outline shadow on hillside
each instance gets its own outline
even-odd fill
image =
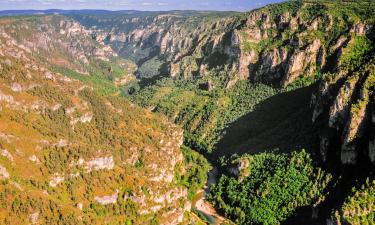
[[[218,144],[216,150],[211,157],[215,159],[220,156],[225,155],[249,153],[256,153],[268,151],[288,152],[305,148],[315,157],[317,152],[319,140],[318,135],[319,129],[312,124],[312,111],[309,106],[312,92],[315,86],[311,86],[293,91],[276,95],[258,104],[254,111],[242,117],[230,125],[225,131],[226,133]],[[332,184],[337,184],[329,187],[328,194],[325,199],[319,206],[316,212],[317,217],[313,218],[312,205],[305,206],[297,209],[295,213],[286,220],[280,223],[286,225],[297,225],[304,224],[308,225],[325,224],[327,218],[331,217],[332,209],[336,209],[342,205],[346,197],[351,193],[352,187],[358,187],[365,182],[367,177],[374,178],[375,174],[372,166],[367,163],[360,163],[359,166],[342,166],[339,160],[323,167],[334,176]]]
[[[243,153],[256,153],[266,151],[274,151],[287,152],[304,148],[310,150],[314,142],[317,143],[317,133],[312,124],[312,113],[309,106],[312,92],[315,86],[310,86],[293,91],[276,95],[264,101],[257,105],[254,111],[242,117],[233,123],[226,129],[223,137],[217,145],[216,150],[213,156],[215,158],[222,155],[230,155],[234,153],[242,154]]]
[[[334,176],[332,183],[337,183],[333,187],[329,187],[328,193],[323,202],[321,202],[316,213],[316,218],[312,218],[312,205],[311,205],[297,209],[296,212],[285,221],[280,224],[285,225],[308,225],[327,224],[327,219],[331,218],[334,214],[334,210],[340,209],[347,197],[352,193],[353,186],[358,190],[362,185],[366,183],[366,179],[373,180],[375,177],[375,173],[371,164],[367,163],[361,163],[357,165],[353,166],[343,166],[339,163],[332,167],[330,171]]]

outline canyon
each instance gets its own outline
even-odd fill
[[[344,1],[304,0],[272,4],[246,13],[185,11],[151,12],[129,11],[88,11],[48,13],[44,15],[0,16],[0,201],[1,205],[0,222],[6,224],[59,224],[184,224],[205,222],[192,201],[204,186],[211,163],[218,171],[217,181],[201,205],[213,205],[228,223],[249,224],[269,223],[274,224],[358,224],[373,217],[373,199],[368,197],[364,208],[354,200],[372,194],[375,157],[375,88],[374,47],[375,35],[374,18],[375,6],[372,1]],[[294,178],[299,181],[296,188],[285,195],[278,193],[280,183],[287,185]],[[263,204],[281,208],[280,212],[262,214]],[[232,192],[238,186],[238,194],[244,199],[233,198]],[[254,205],[257,213],[248,213],[248,205]]]

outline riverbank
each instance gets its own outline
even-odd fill
[[[207,182],[203,189],[199,190],[195,196],[194,197],[192,201],[193,210],[195,211],[203,217],[208,224],[217,225],[219,225],[228,220],[219,214],[213,206],[207,201],[206,197],[209,193],[209,189],[210,185],[215,184],[217,181],[218,174],[218,170],[215,166],[209,173]]]

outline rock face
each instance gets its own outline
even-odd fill
[[[110,157],[106,157],[96,158],[85,163],[84,162],[85,166],[84,166],[87,171],[98,170],[106,169],[110,170],[114,168],[115,165],[114,162],[113,156],[108,156]]]
[[[218,16],[210,16],[214,19],[209,20],[199,14],[187,15],[175,13],[163,13],[155,15],[149,15],[143,18],[126,14],[106,20],[103,15],[72,16],[87,28],[93,37],[108,44],[121,56],[135,60],[139,67],[138,76],[143,78],[144,67],[157,72],[151,74],[168,74],[172,77],[180,76],[187,77],[208,75],[213,69],[219,69],[227,72],[228,78],[223,86],[232,87],[237,80],[244,79],[249,79],[254,82],[263,82],[284,86],[293,82],[301,76],[313,76],[319,71],[327,67],[337,68],[337,61],[333,60],[327,61],[327,57],[339,53],[348,41],[350,32],[360,35],[368,34],[372,29],[372,25],[360,23],[352,25],[346,24],[348,30],[336,37],[334,23],[338,23],[337,19],[325,11],[312,18],[307,18],[305,12],[309,10],[310,5],[298,1],[284,4],[295,10],[286,10],[275,16],[272,6],[251,11],[241,17],[225,14]],[[329,35],[332,39],[326,40]]]
[[[117,202],[118,194],[118,190],[116,190],[116,191],[113,195],[107,196],[98,197],[98,196],[94,198],[94,199],[102,205],[115,204]]]
[[[62,46],[66,46],[66,54],[73,60],[63,66],[74,70],[92,67],[93,62],[105,63],[108,58],[116,57],[110,49],[86,36],[86,31],[82,26],[68,18],[57,16],[39,16],[41,17],[0,18],[0,181],[0,224],[83,224],[98,223],[124,224],[131,220],[134,224],[146,224],[154,218],[169,225],[184,218],[185,206],[188,202],[186,188],[176,184],[174,176],[177,164],[183,171],[183,157],[180,150],[183,140],[183,133],[181,129],[168,122],[166,118],[155,115],[132,104],[123,98],[99,95],[89,86],[83,84],[79,81],[52,70],[56,65],[53,56]],[[129,194],[134,197],[125,199]]]
[[[106,20],[99,15],[76,15],[72,17],[85,26],[97,41],[103,41],[111,46],[120,56],[134,60],[139,66],[138,77],[147,77],[151,75],[156,75],[160,73],[168,73],[172,76],[182,76],[189,77],[207,72],[206,66],[211,68],[216,67],[216,64],[229,62],[234,60],[235,55],[237,50],[232,48],[230,44],[231,34],[234,27],[238,25],[238,20],[230,17],[225,17],[229,14],[223,13],[214,16],[209,13],[193,13],[189,14],[175,12],[135,16],[126,14]],[[221,51],[234,56],[230,60],[226,55],[219,61],[216,56],[221,56]],[[208,19],[207,16],[212,16],[216,19]],[[94,20],[96,26],[90,26]],[[117,24],[123,24],[118,27]]]
[[[374,95],[373,91],[375,84],[375,75],[374,58],[372,56],[354,71],[342,71],[330,77],[325,78],[320,83],[319,91],[312,97],[312,104],[314,111],[313,121],[321,126],[321,134],[320,132],[321,144],[320,151],[324,161],[331,159],[340,159],[343,164],[355,164],[368,161],[374,163],[374,121],[373,115],[375,110],[374,105]]]

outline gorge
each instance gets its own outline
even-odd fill
[[[223,219],[222,224],[373,224],[375,220],[374,194],[375,132],[375,47],[375,3],[370,0],[291,0],[246,12],[185,11],[148,12],[144,11],[44,11],[45,15],[31,15],[30,11],[0,18],[0,224],[209,224],[210,220],[195,207],[196,195],[206,184],[209,170],[215,168],[218,174],[205,199]]]

